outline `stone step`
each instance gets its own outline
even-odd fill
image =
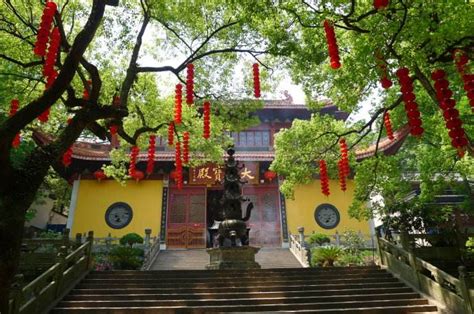
[[[281,311],[284,310],[312,310],[316,309],[321,310],[348,309],[352,309],[378,307],[394,307],[416,305],[422,305],[426,306],[424,310],[436,309],[436,307],[428,306],[428,302],[423,299],[401,299],[399,300],[375,300],[353,301],[327,302],[290,303],[278,304],[264,304],[232,305],[228,304],[220,305],[214,305],[192,306],[188,305],[182,306],[152,306],[148,304],[144,307],[140,306],[132,306],[116,307],[100,306],[82,307],[78,306],[74,307],[68,302],[67,307],[62,306],[67,302],[62,302],[50,313],[82,313],[86,312],[93,313],[112,313],[116,314],[121,313],[151,313],[155,312],[166,313],[174,313],[178,312],[189,313],[229,312]]]
[[[269,279],[269,276],[260,275],[250,276],[246,275],[229,277],[222,274],[222,276],[204,277],[187,277],[175,278],[171,277],[169,278],[157,276],[131,276],[127,278],[123,277],[87,277],[84,281],[84,283],[109,283],[113,284],[124,283],[162,283],[175,282],[179,281],[180,283],[189,282],[207,282],[212,283],[218,281],[230,283],[236,281],[240,281],[245,280],[246,282],[259,281],[265,281]],[[380,273],[374,273],[366,274],[362,273],[346,274],[342,276],[339,274],[327,274],[323,273],[317,274],[284,274],[274,275],[270,278],[276,279],[293,280],[318,279],[324,280],[331,279],[339,279],[342,277],[345,279],[392,278],[393,276],[385,271]]]
[[[312,290],[326,290],[363,289],[385,289],[406,287],[404,284],[398,281],[382,282],[378,281],[373,283],[349,283],[335,284],[331,283],[327,284],[317,284],[299,285],[294,283],[279,285],[260,285],[262,284],[225,287],[225,292],[249,292],[272,291],[276,291],[297,290],[301,291]],[[199,287],[194,286],[186,287],[179,287],[179,290],[175,287],[157,287],[153,288],[135,287],[108,287],[108,286],[100,288],[81,288],[78,286],[69,293],[72,295],[97,294],[159,294],[174,293],[178,291],[181,293],[211,293],[222,292],[222,287],[207,287],[209,286]]]
[[[192,300],[196,299],[200,300],[237,299],[279,298],[290,297],[307,297],[330,298],[334,296],[342,297],[376,295],[380,294],[386,296],[390,300],[392,295],[400,296],[417,295],[409,288],[395,288],[393,289],[347,289],[323,291],[321,290],[308,290],[304,291],[296,290],[268,292],[269,291],[249,292],[237,292],[229,293],[225,292],[207,293],[189,293],[151,294],[96,294],[70,295],[64,298],[64,301],[108,301],[145,300]]]
[[[227,281],[223,280],[216,282],[208,281],[210,282],[177,282],[166,282],[158,280],[142,281],[136,281],[132,280],[128,281],[115,283],[102,281],[91,281],[87,279],[81,282],[78,287],[81,288],[105,288],[144,287],[152,288],[155,287],[174,287],[178,289],[185,287],[207,287],[211,285],[215,287],[242,286],[247,286],[252,283],[256,283],[261,282],[265,285],[292,285],[341,284],[362,283],[397,282],[398,280],[392,277],[380,278],[342,278],[320,279],[316,278],[296,279],[295,280],[291,279],[270,277],[265,280],[249,280],[241,281],[231,280]]]

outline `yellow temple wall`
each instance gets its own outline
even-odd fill
[[[330,194],[328,197],[322,194],[319,180],[315,180],[311,183],[306,185],[300,185],[295,188],[294,200],[286,199],[288,231],[292,234],[298,234],[297,228],[301,226],[305,228],[305,234],[320,233],[334,235],[336,230],[341,233],[347,230],[353,230],[357,232],[361,231],[364,235],[370,233],[369,221],[360,221],[349,217],[348,210],[353,198],[354,190],[354,183],[351,179],[347,181],[347,190],[344,192],[340,189],[338,180],[330,180],[329,184],[330,188]],[[334,229],[325,229],[319,226],[316,221],[314,215],[316,208],[320,205],[326,203],[334,206],[338,209],[340,216],[340,222]]]
[[[90,230],[94,231],[94,237],[106,237],[110,233],[112,237],[120,237],[128,233],[136,233],[144,237],[146,227],[152,229],[152,236],[158,235],[160,230],[163,187],[163,182],[160,180],[145,180],[138,182],[128,181],[125,187],[114,180],[104,180],[100,182],[93,180],[80,180],[77,193],[77,203],[73,213],[72,227],[71,234],[84,233]],[[105,214],[110,205],[117,202],[125,202],[132,208],[133,216],[131,221],[128,225],[121,229],[115,229],[108,226],[105,219]]]

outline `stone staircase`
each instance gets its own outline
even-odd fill
[[[209,255],[205,249],[193,249],[189,250],[168,250],[160,251],[156,260],[153,265],[151,265],[150,270],[204,270],[206,265],[209,264]],[[287,249],[277,248],[263,248],[256,254],[256,260],[264,269],[273,268],[297,268],[302,267],[301,265],[291,252]]]
[[[169,271],[122,271],[92,272],[81,282],[53,309],[52,313],[175,313],[241,312],[277,312],[281,311],[325,313],[389,313],[436,312],[437,308],[384,270],[374,266],[370,267],[295,268],[234,271],[181,270]]]

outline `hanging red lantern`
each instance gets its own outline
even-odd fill
[[[136,169],[136,165],[139,153],[139,147],[137,146],[133,146],[131,149],[130,154],[129,173],[129,175],[133,178],[134,178],[137,170]]]
[[[186,88],[186,102],[188,105],[192,105],[194,101],[194,66],[191,62],[187,65],[187,69]]]
[[[341,164],[344,171],[344,175],[347,177],[348,177],[350,173],[349,157],[348,153],[349,155],[347,144],[344,138],[341,138],[339,142],[340,148],[341,160],[342,160]]]
[[[38,120],[43,123],[46,123],[48,121],[50,112],[50,108],[48,108],[44,111],[38,116]]]
[[[149,142],[148,154],[148,158],[146,172],[148,175],[152,174],[154,169],[154,165],[155,161],[154,160],[155,154],[156,140],[156,136],[154,135],[150,135]]]
[[[329,184],[329,180],[326,163],[324,160],[320,160],[319,162],[320,176],[321,190],[324,195],[328,196],[330,195]]]
[[[21,143],[21,140],[20,133],[17,133],[12,141],[11,145],[12,145],[13,148],[18,148]]]
[[[57,11],[57,5],[52,1],[50,2],[46,2],[41,19],[40,26],[39,26],[36,40],[34,50],[34,54],[43,58],[46,54],[46,50],[49,37],[54,17]]]
[[[10,117],[14,116],[17,112],[19,108],[19,100],[17,99],[12,99],[11,102],[9,114],[9,118]],[[13,148],[17,148],[20,145],[21,141],[20,137],[20,133],[17,133],[12,141],[12,143],[11,144]]]
[[[174,134],[175,130],[173,122],[168,125],[168,145],[171,146],[174,144]]]
[[[204,124],[203,129],[203,136],[205,139],[209,139],[210,137],[210,107],[211,105],[209,101],[205,101],[203,107],[203,120]]]
[[[175,164],[177,173],[176,178],[177,187],[178,189],[182,189],[183,185],[182,161],[181,148],[181,144],[180,142],[176,142],[175,153]]]
[[[331,22],[325,19],[324,24],[324,29],[325,31],[328,48],[329,55],[330,59],[330,64],[333,69],[338,69],[341,65],[339,56],[339,52],[336,38],[334,28]]]
[[[109,130],[112,136],[116,135],[118,132],[118,126],[116,125],[111,125],[109,128]]]
[[[185,131],[183,134],[183,162],[184,164],[188,164],[189,162],[189,136],[190,138],[189,132]]]
[[[69,147],[65,152],[62,157],[62,163],[65,167],[69,167],[72,162],[72,156],[73,152],[72,147]]]
[[[107,176],[103,170],[101,169],[98,170],[94,172],[94,177],[100,182],[102,180],[106,179],[107,177]]]
[[[83,99],[85,100],[89,100],[90,96],[89,90],[90,91],[92,87],[92,82],[91,80],[87,80],[86,85],[88,85],[84,88],[83,93]]]
[[[175,90],[175,101],[174,116],[174,120],[175,124],[181,124],[182,120],[182,86],[181,84],[177,84]]]
[[[273,171],[269,170],[268,170],[264,172],[264,178],[270,182],[271,182],[277,177],[277,173]]]
[[[386,129],[387,136],[392,142],[394,139],[394,137],[391,123],[390,116],[389,112],[387,111],[386,111],[383,116],[385,129]]]
[[[171,171],[169,175],[170,176],[168,177],[176,182],[178,177],[178,173],[177,173],[176,169],[175,169]]]
[[[390,2],[389,0],[374,0],[373,3],[374,8],[375,10],[379,10],[384,9],[389,6]]]
[[[408,123],[410,127],[410,132],[412,136],[419,137],[423,134],[424,130],[422,127],[422,123],[419,112],[418,105],[415,100],[416,100],[416,96],[413,92],[413,84],[412,80],[409,75],[409,68],[401,68],[397,70],[396,74],[398,78],[401,89],[402,94],[402,98],[405,104],[406,114],[407,112]]]
[[[43,68],[43,75],[48,78],[53,77],[54,77],[53,81],[54,81],[57,75],[54,68],[56,63],[58,53],[60,44],[60,34],[59,30],[56,26],[51,33],[50,43]],[[48,85],[52,85],[50,82]]]
[[[138,182],[143,179],[144,179],[145,176],[143,172],[139,170],[135,170],[131,176],[136,182]]]
[[[346,174],[345,170],[344,161],[345,160],[341,159],[338,162],[338,174],[340,186],[342,191],[346,191],[347,187],[346,182]]]
[[[254,94],[255,98],[260,98],[261,96],[260,84],[259,65],[258,63],[254,63],[253,66],[253,76]]]
[[[457,49],[453,53],[453,58],[455,62],[458,71],[461,76],[464,84],[464,89],[466,92],[471,108],[471,109],[474,114],[474,74],[466,74],[466,66],[469,61],[469,57],[464,51]],[[436,89],[436,83],[435,86]]]
[[[450,137],[452,146],[456,149],[461,157],[463,156],[468,142],[464,129],[462,126],[462,122],[459,118],[459,111],[455,107],[456,103],[454,99],[450,98],[453,92],[449,88],[449,82],[446,78],[446,72],[443,70],[437,70],[432,73],[431,77],[435,82],[434,86],[436,90],[438,100],[440,103],[440,107],[443,112],[443,116],[446,122],[446,126],[449,130],[448,134]]]

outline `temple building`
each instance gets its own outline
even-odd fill
[[[223,170],[215,164],[186,169],[183,188],[178,190],[172,178],[174,166],[174,150],[167,147],[166,139],[157,138],[155,158],[155,173],[138,182],[131,180],[124,186],[112,179],[98,180],[93,174],[105,164],[110,163],[109,153],[112,146],[108,143],[101,144],[77,141],[73,147],[73,161],[66,174],[74,179],[72,195],[67,226],[73,234],[94,230],[96,237],[118,237],[131,232],[142,234],[146,228],[152,229],[152,236],[159,236],[164,248],[205,248],[211,245],[208,229],[214,225],[214,213],[222,192]],[[340,190],[338,180],[329,180],[331,195],[326,196],[321,193],[319,178],[315,178],[311,184],[296,186],[294,201],[287,199],[279,192],[279,178],[268,169],[274,157],[273,137],[281,129],[290,127],[294,119],[310,119],[311,113],[305,105],[293,104],[292,98],[280,101],[265,101],[264,107],[256,112],[260,120],[260,124],[244,131],[231,134],[235,142],[236,160],[246,165],[239,175],[248,182],[243,188],[243,195],[255,204],[249,221],[251,245],[266,247],[287,247],[289,234],[296,234],[298,227],[304,227],[306,235],[314,232],[330,234],[352,230],[366,234],[372,233],[370,221],[359,221],[349,217],[348,210],[354,191],[354,180],[348,179],[346,192]],[[408,133],[406,128],[395,132],[396,141],[382,140],[379,144],[378,152],[391,153],[397,150]],[[346,120],[349,114],[339,111],[335,105],[327,105],[320,110],[320,114],[327,114],[341,120]],[[138,156],[137,169],[145,170],[148,152],[143,151]],[[375,146],[355,153],[358,160],[372,156]],[[36,141],[47,142],[48,136],[36,133]]]

